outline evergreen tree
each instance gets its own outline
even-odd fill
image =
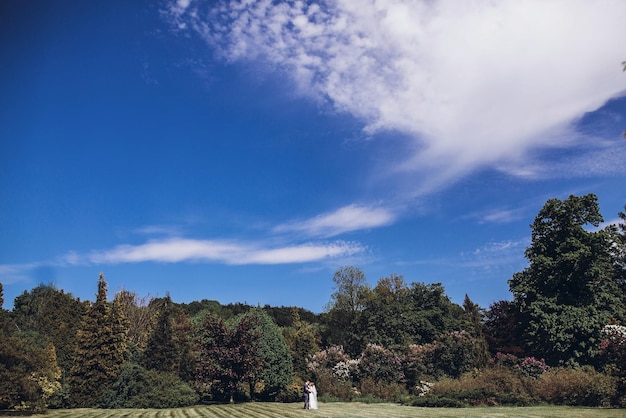
[[[173,322],[173,338],[177,353],[178,362],[177,367],[177,372],[181,380],[190,383],[194,381],[195,367],[195,354],[193,350],[192,343],[193,327],[189,316],[181,310],[179,310],[176,315]]]
[[[178,372],[178,365],[179,361],[177,348],[173,336],[173,311],[174,307],[169,294],[164,299],[159,312],[158,312],[156,325],[148,339],[144,356],[144,365],[149,369],[161,371]]]
[[[294,374],[304,380],[307,380],[308,371],[307,362],[320,350],[319,343],[319,334],[318,327],[301,319],[298,308],[292,308],[292,320],[293,326],[283,330],[285,338],[290,350],[292,361]]]
[[[257,329],[260,334],[257,353],[262,362],[261,369],[252,374],[250,381],[250,392],[253,397],[258,394],[258,396],[266,400],[274,400],[280,391],[287,386],[291,381],[293,371],[293,367],[291,355],[289,348],[279,328],[265,311],[260,308],[254,308],[245,316],[252,316],[258,325]]]
[[[82,324],[77,336],[77,347],[70,379],[72,400],[75,407],[90,407],[97,406],[102,393],[117,379],[122,365],[125,361],[127,356],[127,349],[123,327],[124,320],[119,317],[120,309],[111,309],[107,302],[107,284],[102,273],[99,277],[96,301],[89,306],[84,316]]]
[[[478,367],[482,367],[487,364],[489,357],[488,345],[485,336],[483,322],[484,315],[479,305],[473,303],[467,294],[466,294],[464,299],[463,308],[468,318],[468,325],[464,328],[476,339],[476,363]]]

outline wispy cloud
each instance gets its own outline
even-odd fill
[[[173,263],[194,261],[203,262],[214,262],[234,265],[253,264],[282,264],[312,262],[334,257],[351,256],[365,249],[358,244],[339,241],[330,243],[314,244],[305,244],[272,248],[265,248],[260,244],[242,243],[214,240],[202,240],[179,238],[172,238],[163,240],[154,240],[140,245],[121,245],[112,249],[103,251],[94,251],[85,257],[88,262],[96,264],[113,263],[158,262]]]
[[[161,225],[137,228],[133,232],[143,235],[162,235],[162,237],[149,240],[140,244],[122,244],[111,248],[84,252],[70,251],[50,261],[41,261],[25,264],[0,265],[0,280],[9,283],[26,280],[34,269],[43,266],[65,267],[74,266],[152,262],[163,263],[185,263],[192,262],[234,265],[260,265],[322,263],[341,263],[366,256],[368,249],[358,242],[341,240],[323,241],[312,241],[311,238],[336,236],[346,232],[383,226],[395,221],[395,216],[389,209],[350,205],[331,212],[306,220],[289,222],[270,229],[275,236],[270,239],[254,241],[215,239],[193,239],[179,236],[180,228]],[[303,234],[307,242],[293,238],[294,233]]]
[[[420,265],[455,266],[470,269],[477,269],[482,271],[491,270],[500,270],[503,266],[518,265],[524,262],[524,253],[525,249],[530,243],[529,239],[521,239],[517,240],[511,240],[491,242],[472,250],[462,252],[453,258],[437,258],[421,259],[399,262],[398,265]]]
[[[15,283],[23,281],[28,279],[28,273],[41,265],[38,263],[26,263],[24,264],[8,264],[0,265],[0,282],[7,284]]]
[[[72,251],[60,257],[53,262],[41,262],[24,264],[0,265],[0,281],[10,283],[28,280],[30,272],[41,266],[50,265],[58,267],[149,262],[168,263],[201,262],[234,265],[243,265],[256,264],[260,265],[323,262],[357,256],[366,251],[365,247],[356,242],[336,241],[325,243],[310,243],[273,247],[268,247],[260,243],[242,243],[214,240],[203,240],[179,238],[169,238],[160,240],[152,240],[143,244],[133,245],[124,244],[105,250],[98,250],[83,254]]]
[[[527,162],[529,150],[554,146],[570,146],[574,141],[573,122],[586,112],[595,110],[625,89],[626,82],[620,68],[626,31],[622,16],[626,15],[626,2],[619,0],[592,2],[586,0],[524,1],[494,1],[417,0],[409,2],[402,0],[363,1],[339,0],[318,3],[232,0],[216,2],[180,1],[170,2],[168,15],[177,29],[187,29],[202,37],[227,61],[255,61],[287,73],[302,94],[329,101],[339,111],[348,112],[364,121],[367,131],[395,130],[408,134],[415,142],[415,153],[401,165],[404,170],[421,174],[420,189],[432,189],[480,166],[492,166],[514,175],[531,176],[542,171]]]
[[[379,227],[391,224],[397,217],[391,210],[380,207],[369,207],[352,204],[338,209],[332,212],[319,215],[315,217],[300,221],[292,221],[275,227],[274,231],[279,233],[286,232],[300,232],[304,233],[308,236],[323,236],[327,237],[334,236],[344,233],[359,230]]]

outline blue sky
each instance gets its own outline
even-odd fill
[[[300,306],[320,313],[333,292],[332,273],[342,265],[362,267],[371,285],[391,273],[403,274],[407,282],[442,283],[453,301],[461,304],[465,294],[485,308],[494,301],[511,298],[506,280],[528,264],[522,255],[530,240],[530,222],[547,199],[596,193],[606,222],[615,222],[626,201],[626,75],[623,71],[626,3],[620,0],[506,1],[266,1],[32,1],[6,0],[0,3],[0,277],[7,309],[15,297],[41,283],[51,283],[82,299],[94,300],[99,272],[104,272],[111,296],[122,288],[153,297],[169,293],[177,303],[211,298],[222,302]]]

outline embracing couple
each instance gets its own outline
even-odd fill
[[[305,381],[303,390],[304,394],[304,409],[318,409],[317,396],[317,391],[314,383],[309,381]]]

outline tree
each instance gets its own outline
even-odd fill
[[[619,221],[616,225],[609,225],[606,229],[607,233],[609,233],[612,241],[611,252],[614,262],[616,280],[625,297],[625,305],[626,303],[626,204],[623,209],[625,210],[618,213]]]
[[[486,365],[489,359],[489,354],[488,345],[485,336],[483,322],[484,315],[479,305],[473,303],[467,294],[466,294],[464,299],[463,308],[468,318],[468,324],[465,328],[476,340],[477,344],[476,351],[476,364],[480,367]]]
[[[200,392],[210,392],[215,399],[222,396],[230,402],[234,403],[234,396],[238,386],[248,381],[257,372],[261,369],[263,363],[258,353],[260,334],[258,330],[258,324],[253,316],[245,316],[230,328],[222,319],[209,314],[205,318],[199,336],[199,357],[197,363],[196,384]]]
[[[265,311],[260,308],[254,308],[244,316],[252,316],[254,320],[258,325],[257,330],[260,335],[258,342],[257,353],[262,362],[261,368],[253,374],[250,379],[250,392],[252,398],[257,394],[264,399],[274,400],[280,391],[284,388],[288,386],[291,381],[293,370],[292,357],[288,346],[279,328]]]
[[[410,291],[402,275],[391,274],[393,275],[380,279],[374,288],[369,299],[365,303],[365,308],[361,316],[360,328],[365,344],[372,344],[387,347],[394,349],[407,346],[415,341],[417,332],[413,326],[417,325],[412,314],[412,307],[410,303]]]
[[[486,319],[484,327],[485,331],[485,337],[489,347],[490,352],[495,355],[497,353],[511,354],[515,356],[521,356],[524,352],[523,345],[520,338],[518,325],[519,317],[515,304],[511,301],[501,300],[491,304],[486,314]]]
[[[137,293],[126,290],[117,291],[113,302],[118,304],[128,322],[127,340],[130,347],[141,351],[145,350],[148,339],[154,326],[155,308],[149,305],[148,300],[148,296],[140,297]]]
[[[59,365],[64,372],[69,372],[72,364],[72,358],[76,345],[76,335],[80,324],[80,320],[85,312],[85,305],[70,294],[56,288],[52,285],[38,285],[29,292],[25,291],[14,300],[13,318],[17,327],[23,332],[37,332],[44,341],[53,343],[55,347]]]
[[[158,313],[156,326],[148,338],[144,355],[144,366],[148,369],[171,372],[178,371],[178,351],[173,336],[173,305],[169,293],[164,299],[159,312]]]
[[[293,307],[292,314],[292,320],[293,326],[283,330],[284,335],[290,350],[293,366],[293,372],[302,379],[306,381],[308,374],[308,362],[319,349],[319,327],[301,319],[299,310]]]
[[[0,410],[14,409],[19,407],[20,409],[39,412],[45,410],[52,396],[56,395],[61,390],[61,370],[58,365],[54,344],[48,343],[35,331],[21,332],[14,323],[10,324],[8,313],[3,308],[3,286],[0,282]]]
[[[99,277],[96,301],[88,307],[77,335],[77,345],[70,380],[72,397],[74,405],[80,407],[91,407],[97,405],[101,395],[117,378],[127,355],[127,347],[123,327],[124,320],[119,317],[120,309],[112,309],[107,303],[107,284],[102,273]]]
[[[333,281],[335,284],[335,291],[331,296],[331,301],[328,306],[326,318],[329,332],[328,343],[334,345],[343,345],[346,350],[353,355],[358,355],[362,349],[362,336],[358,331],[360,317],[361,313],[365,307],[365,303],[371,292],[369,285],[367,285],[365,275],[362,270],[356,267],[349,266],[338,269],[333,276]]]
[[[616,283],[610,249],[611,242],[609,234],[604,230],[595,232],[584,229],[587,224],[597,227],[603,221],[595,195],[590,194],[581,197],[571,196],[567,200],[549,199],[536,217],[532,225],[532,241],[525,253],[530,265],[521,272],[515,273],[508,283],[521,319],[521,331],[527,351],[544,356],[549,365],[590,364],[596,355],[602,328],[611,318],[623,318],[623,298]]]
[[[42,345],[35,335],[21,335],[9,336],[0,331],[0,410],[18,408],[39,412],[45,410],[51,397],[61,390],[61,371],[57,364],[55,351],[53,343]]]

